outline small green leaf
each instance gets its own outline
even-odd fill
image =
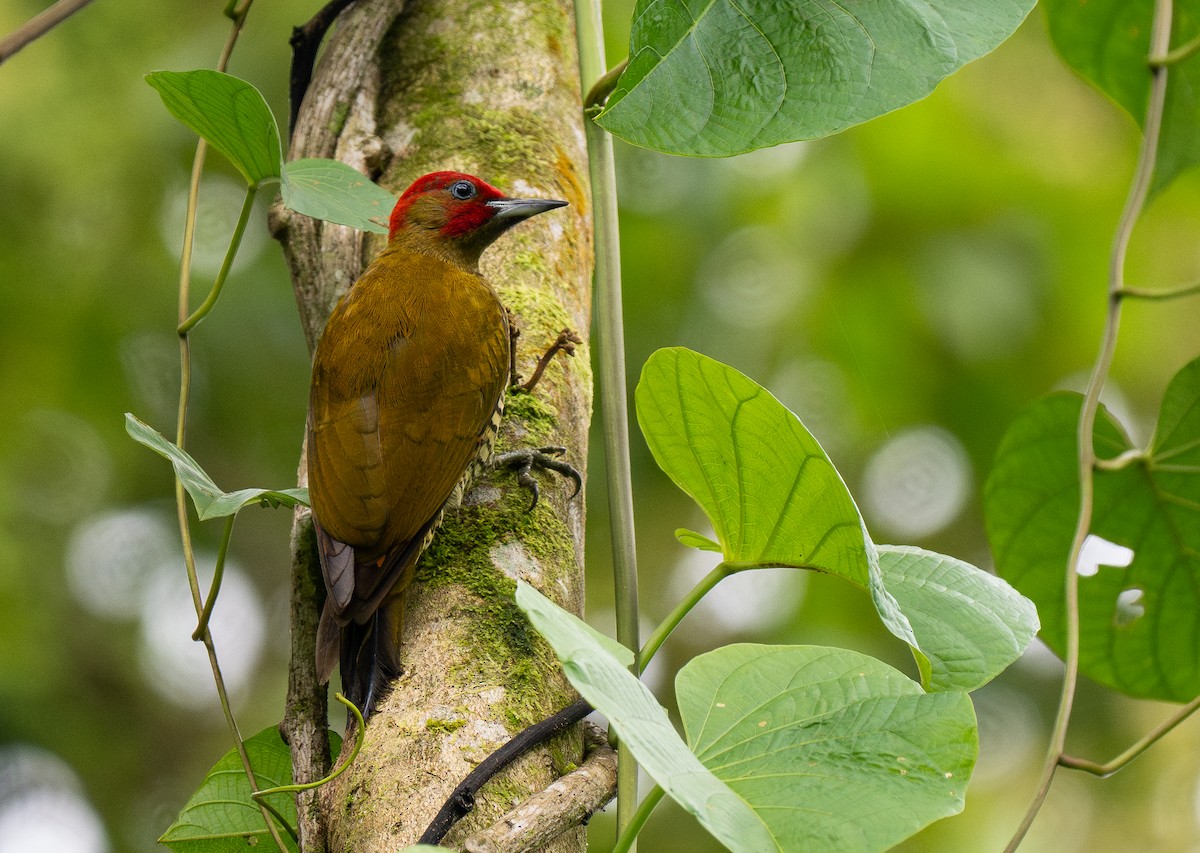
[[[599,634],[573,615],[554,604],[521,580],[515,598],[534,626],[554,649],[570,682],[591,705],[602,712],[641,765],[674,800],[698,818],[702,825],[729,849],[749,853],[778,850],[759,817],[695,757],[673,728],[665,711],[646,687],[627,670],[626,662],[632,660],[627,650],[624,660],[613,655],[616,642]]]
[[[1141,126],[1145,120],[1151,79],[1147,65],[1154,0],[1045,0],[1044,5],[1050,36],[1057,50],[1072,68],[1118,104]],[[1182,172],[1200,161],[1200,57],[1193,57],[1170,66],[1162,127],[1151,191],[1161,190]],[[1172,17],[1172,43],[1177,47],[1200,34],[1200,0],[1176,0]]]
[[[159,841],[178,853],[242,853],[249,848],[274,849],[259,808],[251,798],[248,780],[237,752],[231,749],[215,765]],[[290,750],[281,738],[277,726],[270,726],[244,742],[259,790],[292,784]],[[294,829],[297,817],[295,797],[293,793],[279,793],[265,797]],[[329,730],[331,753],[340,751],[341,737]],[[296,850],[296,845],[282,829],[280,834],[290,850]]]
[[[126,431],[134,440],[159,454],[171,462],[179,479],[192,499],[200,521],[232,515],[249,504],[263,502],[291,507],[308,504],[308,490],[303,488],[276,490],[249,488],[227,493],[219,489],[207,474],[192,457],[151,427],[131,414],[126,412]]]
[[[158,91],[167,109],[178,119],[224,155],[242,174],[249,184],[256,185],[265,180],[281,176],[282,151],[276,122],[260,92],[250,84],[228,74],[204,69],[186,72],[157,71],[146,75],[147,82]]]
[[[1187,702],[1200,693],[1200,664],[1195,639],[1200,633],[1200,462],[1200,358],[1185,366],[1169,384],[1150,450],[1133,456],[1125,467],[1094,472],[1093,544],[1111,550],[1104,542],[1132,550],[1132,555],[1091,556],[1086,546],[1079,577],[1080,669],[1091,679],[1135,697]],[[1061,655],[1065,645],[1064,575],[1079,507],[1077,424],[1082,403],[1079,395],[1060,393],[1038,400],[1015,421],[1002,440],[985,491],[985,520],[999,572],[1036,603],[1043,622],[1042,637]],[[1133,449],[1132,443],[1112,416],[1102,409],[1096,421],[1095,446],[1098,457],[1112,459]]]
[[[886,586],[904,611],[931,666],[928,673],[922,672],[924,686],[931,691],[959,690],[972,691],[987,683],[1018,658],[1037,633],[1039,623],[1035,606],[1001,579],[963,561],[909,546],[879,546],[880,566]]]
[[[388,217],[396,202],[396,197],[348,165],[336,160],[320,158],[310,158],[288,162],[283,169],[282,195],[285,206],[297,212],[311,217],[376,233],[388,233]]]
[[[704,535],[686,528],[678,528],[675,532],[675,536],[680,543],[687,547],[722,553],[723,550],[720,544],[716,542]]]
[[[995,48],[1012,34],[1034,5],[1034,0],[866,0],[849,5],[811,0],[637,0],[630,39],[629,64],[596,122],[632,144],[670,153],[699,156],[727,156],[788,141],[825,136],[896,109],[928,95],[943,78]]]
[[[775,846],[755,849],[853,851],[885,851],[938,818],[961,812],[978,749],[976,722],[970,699],[962,692],[923,693],[916,683],[882,662],[856,652],[823,647],[736,644],[693,658],[676,678],[677,699],[688,742],[702,762],[748,804],[769,828]]]

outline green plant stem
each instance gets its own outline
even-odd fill
[[[583,106],[585,111],[589,111],[596,107],[602,107],[616,86],[617,81],[628,65],[628,57],[602,75],[584,97]]]
[[[191,367],[190,346],[186,326],[190,301],[190,275],[200,181],[207,149],[206,142],[202,139],[197,142],[189,186],[180,269],[178,310],[180,327],[179,335],[181,366],[180,393],[177,417],[176,444],[182,449],[185,443],[191,383]],[[231,708],[211,633],[206,627],[200,639],[207,652],[220,704],[252,792],[257,791],[257,781],[241,735]],[[177,515],[188,582],[198,620],[202,618],[204,608],[200,593],[189,521],[186,492],[177,476],[175,491]],[[217,71],[225,70],[253,0],[246,0],[238,11],[217,63]],[[259,807],[264,823],[278,850],[285,853],[287,848],[268,810],[260,802]]]
[[[599,367],[599,389],[613,555],[617,639],[636,654],[640,646],[638,623],[638,589],[629,444],[629,424],[623,336],[619,235],[612,139],[590,119],[585,119],[595,234],[595,317]],[[581,80],[597,80],[605,74],[602,15],[598,0],[577,0],[575,5],[577,39]],[[625,744],[617,742],[617,832],[621,835],[629,824],[638,803],[638,772],[634,757]],[[632,672],[638,673],[636,660]]]
[[[1200,283],[1194,283],[1189,285],[1166,289],[1153,289],[1129,287],[1123,287],[1115,294],[1122,299],[1132,298],[1147,300],[1170,300],[1200,294]]]
[[[343,773],[353,762],[361,750],[365,736],[365,724],[359,709],[341,693],[335,693],[334,698],[349,709],[356,721],[356,737],[354,746],[350,754],[343,763],[326,776],[313,782],[285,785],[259,791],[252,793],[252,799],[259,802],[266,796],[278,793],[294,793],[318,788],[328,783]]]
[[[1097,470],[1110,471],[1114,471],[1121,470],[1135,464],[1145,461],[1147,457],[1146,452],[1140,449],[1133,449],[1124,452],[1115,457],[1108,459],[1096,459],[1094,464]]]
[[[635,849],[636,839],[638,834],[659,802],[663,799],[665,792],[660,786],[655,786],[647,795],[638,807],[628,824],[623,828],[613,848],[611,853],[623,853]]]
[[[1113,759],[1104,764],[1068,755],[1062,755],[1058,761],[1061,766],[1086,772],[1101,777],[1110,776],[1131,762],[1200,708],[1200,697],[1197,697],[1177,711]]]
[[[1150,66],[1155,69],[1177,64],[1200,52],[1200,35],[1176,48],[1160,54],[1151,54]]]
[[[1077,565],[1082,548],[1091,526],[1094,503],[1094,471],[1096,463],[1094,428],[1099,399],[1115,353],[1120,321],[1126,252],[1135,225],[1145,204],[1153,174],[1164,107],[1167,79],[1166,66],[1152,66],[1152,77],[1143,135],[1133,182],[1114,236],[1108,275],[1108,304],[1101,346],[1086,389],[1078,429],[1079,459],[1080,510],[1065,572],[1066,647],[1065,668],[1060,701],[1043,770],[1032,800],[1022,821],[1006,849],[1006,853],[1017,850],[1043,804],[1064,750],[1079,670],[1079,614]],[[1163,55],[1169,46],[1172,12],[1172,0],[1156,0],[1151,33],[1150,56]]]
[[[204,602],[203,610],[199,618],[197,626],[192,635],[193,641],[200,641],[207,630],[223,578],[224,567],[232,534],[236,513],[226,516],[226,521],[219,546],[212,580],[209,593]]]
[[[179,335],[185,335],[208,315],[219,297],[238,250],[252,211],[257,191],[257,185],[249,185],[237,223],[223,262],[209,294],[201,305],[188,317],[181,322],[177,330]]]
[[[638,655],[638,667],[644,670],[664,642],[678,625],[703,597],[723,580],[736,572],[739,569],[722,562],[697,583],[650,635]]]

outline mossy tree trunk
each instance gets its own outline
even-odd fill
[[[572,9],[569,0],[361,0],[342,16],[314,76],[293,139],[291,157],[336,155],[398,192],[423,173],[447,168],[476,174],[512,194],[564,198],[571,206],[521,225],[485,254],[482,267],[519,324],[518,371],[529,374],[537,357],[564,327],[588,333],[592,260],[591,214]],[[511,476],[498,472],[475,486],[444,524],[421,563],[409,602],[403,648],[406,671],[367,726],[365,747],[349,771],[318,794],[300,798],[304,851],[395,851],[415,841],[452,789],[481,759],[522,728],[556,712],[575,698],[550,650],[531,630],[511,600],[516,578],[525,579],[569,610],[582,610],[584,502],[562,481],[540,475],[542,498],[534,512]],[[274,224],[293,273],[301,318],[311,349],[331,309],[381,243],[346,229],[275,210]],[[592,395],[587,345],[572,359],[556,358],[532,396],[510,393],[497,451],[520,446],[562,444],[570,461],[584,471]],[[318,778],[328,759],[322,754],[324,691],[314,682],[311,658],[317,604],[302,592],[315,586],[309,521],[300,513],[296,523],[292,674],[286,723],[298,779]],[[454,829],[450,842],[486,825],[581,761],[581,737],[574,731],[519,761],[483,789],[473,814]],[[545,850],[583,850],[583,829],[568,830]]]

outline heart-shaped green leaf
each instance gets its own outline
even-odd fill
[[[250,84],[230,75],[210,70],[196,70],[185,72],[158,71],[146,75],[147,82],[159,92],[164,104],[173,115],[224,155],[242,174],[249,184],[256,185],[265,180],[281,176],[282,153],[276,121],[260,92]]]
[[[741,644],[724,647],[692,659],[676,678],[677,699],[688,742],[702,762],[750,805],[767,826],[779,850],[880,851],[888,849],[936,819],[961,811],[978,750],[976,722],[970,699],[962,692],[923,693],[915,682],[880,661],[853,651],[813,646],[771,646]]]
[[[1199,359],[1184,367],[1169,384],[1151,448],[1117,469],[1095,471],[1095,505],[1091,533],[1102,546],[1104,541],[1132,550],[1122,558],[1085,557],[1080,568],[1080,669],[1090,678],[1132,696],[1185,702],[1200,694],[1200,659],[1195,652],[1195,638],[1200,632],[1200,438],[1200,363]],[[985,491],[985,513],[989,538],[1000,573],[1037,604],[1046,641],[1060,654],[1066,644],[1063,578],[1079,507],[1077,424],[1082,402],[1078,395],[1061,393],[1037,401],[1013,423],[1001,443]],[[1102,409],[1096,421],[1095,446],[1099,458],[1111,459],[1132,450],[1132,444],[1118,423]]]
[[[696,758],[671,725],[666,712],[647,688],[627,670],[632,654],[553,603],[523,581],[518,581],[516,600],[540,635],[553,647],[570,682],[589,703],[603,713],[642,766],[675,801],[694,815],[707,830],[733,851],[760,852],[778,850],[759,817]]]
[[[1039,623],[1035,605],[1003,580],[961,560],[913,547],[880,545],[878,554],[884,583],[908,618],[931,668],[921,673],[924,686],[931,691],[953,690],[972,691],[991,680],[1017,659],[1036,635]]]
[[[764,388],[734,369],[686,348],[666,348],[653,353],[644,366],[636,392],[637,419],[656,462],[707,513],[728,563],[804,567],[837,574],[867,589],[873,552],[855,503],[831,461],[800,420]]]
[[[657,464],[708,514],[720,544],[689,530],[675,533],[683,544],[707,550],[719,548],[730,566],[786,566],[813,569],[838,575],[869,591],[882,620],[892,633],[910,645],[927,689],[974,689],[992,678],[1016,658],[1037,629],[1033,606],[1000,580],[959,560],[913,549],[892,549],[885,564],[868,536],[852,497],[825,452],[797,418],[761,386],[726,365],[684,348],[659,350],[648,359],[636,392],[638,420]]]
[[[1076,71],[1122,107],[1141,126],[1145,121],[1150,85],[1148,58],[1154,0],[1043,0],[1052,42],[1066,62]],[[1151,190],[1161,190],[1183,171],[1200,161],[1200,57],[1192,57],[1170,66],[1164,115]],[[1176,47],[1200,35],[1200,0],[1175,0],[1172,21],[1172,42]]]
[[[865,0],[849,5],[810,0],[638,0],[634,13],[628,64],[597,123],[630,143],[670,153],[700,156],[727,156],[792,140],[822,137],[884,114],[928,95],[943,78],[998,46],[1017,28],[1034,4],[1034,0]]]
[[[250,786],[237,751],[231,749],[215,765],[159,841],[178,853],[240,853],[253,848],[274,849],[261,812],[250,796]],[[277,726],[271,726],[246,740],[244,745],[256,778],[258,790],[292,784],[291,758],[289,748],[282,741]],[[295,794],[288,792],[271,794],[265,798],[291,826],[295,827],[297,816]],[[341,745],[341,737],[329,730],[331,752],[336,755]],[[288,834],[281,830],[280,834],[290,851],[297,847]]]
[[[388,233],[388,218],[396,202],[396,197],[345,163],[326,158],[307,158],[286,163],[283,170],[282,193],[284,204],[290,209],[311,217],[376,233]]]
[[[244,507],[253,503],[290,506],[308,505],[308,490],[304,488],[277,490],[249,488],[229,493],[223,492],[191,456],[132,414],[126,413],[126,431],[135,441],[153,450],[171,462],[179,479],[194,502],[199,520],[203,521],[235,514]]]

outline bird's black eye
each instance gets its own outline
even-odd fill
[[[470,182],[463,179],[452,184],[449,189],[451,193],[456,199],[463,200],[467,200],[473,198],[477,193],[476,187]]]

